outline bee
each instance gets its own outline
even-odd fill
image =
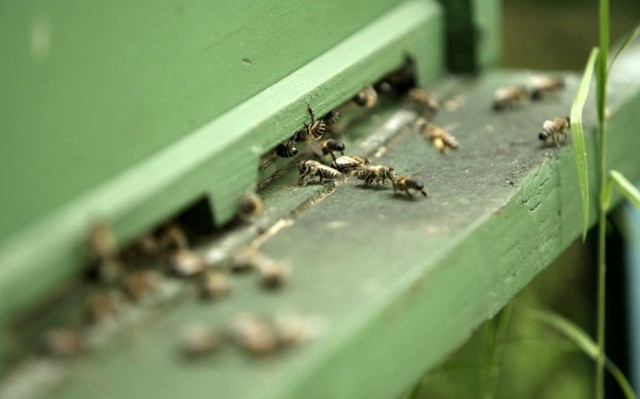
[[[443,128],[432,124],[421,118],[418,122],[419,130],[424,137],[429,140],[434,147],[444,154],[447,153],[448,149],[457,149],[459,145],[457,139]]]
[[[500,111],[522,105],[528,101],[529,96],[525,87],[521,86],[510,86],[497,89],[494,94],[493,110]]]
[[[374,181],[379,184],[381,183],[385,184],[388,179],[392,183],[395,175],[394,169],[386,166],[376,166],[366,165],[359,170],[356,177],[360,180],[364,180],[364,186],[366,186],[374,182]]]
[[[241,199],[237,210],[237,214],[241,216],[256,216],[261,214],[264,210],[264,204],[261,198],[255,193],[252,192],[248,192],[243,195]]]
[[[214,329],[206,325],[199,323],[195,323],[183,328],[181,335],[181,348],[184,355],[189,358],[193,358],[212,353],[222,345],[223,339],[221,335]]]
[[[322,119],[316,119],[312,108],[308,105],[308,111],[310,118],[310,124],[305,123],[304,128],[296,133],[292,138],[293,141],[298,142],[303,142],[307,143],[314,153],[320,157],[323,157],[322,149],[317,141],[322,138],[326,130],[326,122]]]
[[[564,138],[565,143],[567,139],[567,132],[570,128],[570,118],[566,116],[564,117],[557,117],[552,120],[548,120],[544,121],[542,129],[537,137],[546,144],[548,139],[552,139],[555,144],[559,149],[560,145],[560,139]]]
[[[348,156],[342,155],[335,160],[331,165],[331,167],[343,173],[350,174],[358,170],[365,165],[370,165],[370,160],[366,158],[359,156]]]
[[[323,184],[325,180],[333,180],[341,177],[342,176],[341,172],[330,167],[313,160],[309,160],[305,161],[301,161],[299,165],[299,177],[298,184],[304,186],[308,181],[314,177],[319,177],[320,184]]]
[[[190,277],[198,274],[204,271],[206,267],[204,259],[187,249],[179,249],[172,254],[171,259],[171,267],[173,272],[177,275],[183,277]]]
[[[555,93],[565,88],[565,82],[563,77],[537,77],[534,82],[533,88],[531,91],[531,100],[539,100],[548,94]]]
[[[136,301],[149,291],[157,288],[162,277],[158,271],[150,269],[143,269],[131,272],[124,276],[122,283],[122,288],[124,292],[131,300]]]
[[[338,122],[341,117],[341,113],[340,112],[336,110],[332,110],[326,115],[322,118],[327,128],[334,126]]]
[[[293,145],[294,141],[291,137],[287,142],[279,144],[276,148],[276,152],[275,150],[277,156],[283,158],[289,158],[293,157],[299,153],[298,149]]]
[[[376,88],[383,92],[393,92],[397,95],[403,95],[416,86],[416,80],[415,61],[409,57],[405,57],[404,64],[398,69],[390,73],[383,78],[381,80],[376,86]]]
[[[84,319],[89,324],[96,324],[105,319],[105,318],[121,309],[125,300],[122,293],[114,289],[110,289],[106,291],[91,295],[86,302],[84,312]]]
[[[90,248],[94,257],[99,260],[116,258],[119,251],[115,235],[109,224],[103,221],[99,221],[91,226],[89,236]]]
[[[368,84],[364,89],[356,94],[351,100],[359,106],[369,109],[375,106],[377,102],[378,96],[376,91],[372,85]]]
[[[411,189],[422,193],[424,197],[428,197],[428,193],[424,189],[424,185],[423,183],[408,176],[398,176],[393,179],[392,183],[395,195],[397,190],[404,191],[410,196],[412,196],[409,190]]]
[[[321,142],[320,143],[322,149],[323,155],[330,154],[334,161],[337,160],[333,151],[340,152],[342,156],[344,154],[345,146],[343,142],[333,139],[328,139]]]
[[[440,106],[439,102],[429,95],[424,89],[414,88],[409,90],[407,94],[407,98],[411,103],[416,105],[420,110],[425,111],[433,115],[434,115],[440,110]]]
[[[280,345],[284,347],[292,346],[302,344],[310,340],[313,336],[310,324],[308,320],[298,315],[289,313],[277,313],[273,320],[274,328]]]
[[[228,295],[230,289],[228,280],[224,274],[220,272],[214,271],[207,271],[203,276],[200,288],[200,296],[203,298],[212,298],[210,299],[219,298]]]
[[[258,265],[258,270],[261,276],[261,283],[265,288],[272,289],[280,288],[282,286],[287,282],[290,271],[282,262],[277,262],[273,261],[268,262],[264,262]]]
[[[77,356],[84,351],[85,345],[79,333],[71,329],[65,328],[57,328],[49,331],[45,334],[44,339],[43,348],[45,353],[53,357],[64,358],[69,358]]]
[[[234,254],[231,259],[230,270],[233,272],[244,272],[259,269],[262,264],[274,262],[273,260],[262,252],[250,247],[245,247]]]
[[[185,249],[189,247],[189,241],[186,234],[183,229],[179,226],[177,222],[173,221],[167,224],[162,230],[160,239],[162,247],[169,249]]]
[[[244,314],[238,316],[233,320],[231,328],[231,336],[234,342],[240,347],[252,354],[257,355],[265,355],[274,352],[278,347],[278,339],[272,326],[264,319],[254,314]]]

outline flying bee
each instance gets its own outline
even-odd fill
[[[277,156],[283,158],[289,158],[293,157],[299,153],[298,149],[293,145],[294,141],[293,137],[285,142],[280,144],[276,147],[276,151],[275,151]]]
[[[395,195],[397,190],[404,191],[410,196],[412,196],[409,190],[414,190],[422,193],[424,197],[428,197],[428,193],[424,189],[424,185],[423,183],[408,176],[398,176],[393,179],[392,183]]]
[[[417,88],[413,88],[407,93],[407,97],[410,102],[415,105],[423,112],[427,111],[430,115],[434,115],[440,110],[440,106],[439,102],[429,95],[425,90]]]
[[[317,140],[321,139],[326,130],[326,122],[322,119],[316,119],[312,108],[308,105],[308,111],[310,118],[310,124],[305,123],[304,128],[296,133],[292,138],[293,141],[298,142],[306,142],[315,154],[321,157],[323,156],[321,147]]]
[[[409,57],[405,57],[404,63],[401,67],[385,76],[376,84],[376,88],[383,92],[388,93],[392,92],[398,95],[403,95],[416,86],[416,74],[415,61]]]
[[[565,88],[565,82],[563,77],[537,77],[534,81],[533,88],[531,91],[531,100],[539,100],[548,94],[555,93]]]
[[[377,102],[378,96],[376,91],[372,85],[368,84],[364,89],[356,94],[351,100],[359,106],[369,109],[375,106]]]
[[[234,342],[241,348],[254,355],[265,355],[274,352],[278,347],[278,338],[274,329],[266,320],[254,314],[245,314],[237,316],[233,321],[231,328],[231,336]]]
[[[350,174],[355,172],[365,165],[370,165],[370,160],[366,158],[359,156],[348,156],[342,155],[335,160],[331,165],[331,167],[343,173]]]
[[[360,180],[364,180],[364,186],[367,186],[375,181],[377,184],[384,183],[388,180],[392,183],[395,175],[394,169],[386,166],[378,166],[364,165],[358,172],[356,177]]]
[[[336,110],[332,110],[326,115],[322,118],[327,128],[331,127],[336,124],[341,117],[341,113],[340,112]]]
[[[446,154],[449,149],[457,149],[459,145],[457,139],[443,128],[436,125],[432,124],[421,118],[417,123],[420,132],[424,137],[430,141],[432,145],[442,153]]]
[[[264,204],[261,198],[255,193],[251,192],[246,192],[240,200],[239,205],[237,210],[237,214],[241,216],[256,216],[261,214],[264,210]]]
[[[308,160],[306,161],[301,161],[299,165],[299,177],[298,184],[302,186],[306,185],[308,181],[317,176],[319,179],[320,184],[323,184],[325,180],[333,180],[341,177],[342,176],[341,172],[330,167],[313,160]]]
[[[564,117],[557,117],[552,120],[548,120],[544,121],[542,129],[537,137],[546,144],[548,139],[552,139],[555,144],[559,149],[560,145],[560,141],[562,137],[566,143],[567,137],[567,132],[570,128],[570,118],[566,116]]]
[[[529,96],[525,87],[521,86],[510,86],[497,89],[494,93],[493,110],[500,111],[522,105],[528,102]]]
[[[323,140],[320,144],[322,149],[323,155],[330,154],[335,162],[336,158],[333,151],[339,152],[344,155],[345,146],[343,142],[333,139]]]
[[[181,348],[184,355],[190,358],[193,358],[212,353],[222,345],[223,339],[221,335],[212,328],[203,324],[195,323],[184,328],[181,334]]]

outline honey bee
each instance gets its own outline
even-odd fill
[[[424,185],[423,183],[408,176],[398,176],[393,179],[392,183],[395,194],[397,190],[404,191],[410,196],[413,196],[409,190],[414,190],[422,193],[424,197],[428,197],[428,193],[424,189]]]
[[[383,92],[393,92],[397,95],[403,95],[416,86],[416,80],[415,61],[409,57],[405,57],[405,61],[401,67],[382,78],[378,84],[376,84],[376,88]]]
[[[364,89],[356,94],[352,99],[357,105],[365,108],[369,109],[375,106],[377,102],[378,96],[376,91],[372,85],[368,84]]]
[[[566,116],[564,117],[557,117],[552,120],[548,120],[544,121],[542,129],[539,134],[538,138],[546,144],[549,139],[552,139],[556,146],[559,148],[561,139],[562,137],[566,143],[567,137],[567,132],[570,128],[570,118]]]
[[[301,161],[299,165],[299,177],[298,184],[302,186],[306,185],[308,181],[314,177],[319,177],[320,184],[323,184],[325,180],[333,180],[341,177],[342,176],[341,172],[330,167],[313,160],[308,160],[306,161]]]
[[[325,123],[326,127],[329,128],[337,124],[337,123],[341,117],[341,113],[340,112],[336,110],[332,110],[326,115],[322,118]]]
[[[421,118],[418,122],[419,130],[424,137],[430,141],[432,145],[442,153],[446,154],[449,149],[457,149],[459,145],[457,139],[443,128],[432,124]]]
[[[241,216],[256,216],[261,214],[264,210],[264,204],[261,198],[257,194],[252,192],[248,192],[243,195],[241,199],[238,207],[237,214]]]
[[[171,267],[173,272],[177,275],[183,277],[190,277],[198,274],[204,271],[206,267],[204,259],[187,249],[181,249],[174,252],[171,257]]]
[[[290,273],[290,269],[280,262],[271,261],[259,264],[258,269],[261,276],[261,284],[266,288],[270,289],[274,289],[282,287],[287,281]]]
[[[91,295],[86,302],[84,312],[84,318],[87,323],[91,324],[95,324],[100,322],[110,315],[121,309],[125,300],[122,293],[114,289],[110,289],[106,291]]]
[[[299,153],[298,149],[293,145],[294,141],[291,137],[287,142],[279,144],[276,148],[276,154],[278,157],[285,158],[289,158],[293,157]]]
[[[212,353],[222,345],[223,339],[221,335],[214,329],[206,325],[199,323],[195,323],[184,328],[181,334],[181,348],[184,355],[190,358],[193,358]]]
[[[394,169],[386,166],[378,166],[364,165],[358,172],[356,177],[360,180],[364,180],[364,186],[367,186],[375,181],[377,184],[384,183],[388,180],[392,183],[395,175]]]
[[[115,236],[110,226],[105,222],[101,221],[92,225],[89,235],[89,240],[91,255],[95,262],[92,266],[96,268],[91,270],[91,273],[96,272],[100,282],[109,284],[115,282],[122,274],[124,270],[124,266],[121,261],[118,247]]]
[[[362,166],[370,164],[370,160],[366,158],[359,156],[348,156],[342,155],[335,160],[331,165],[331,167],[343,173],[350,174],[360,169]]]
[[[308,105],[308,111],[310,118],[310,124],[305,123],[304,128],[296,133],[292,138],[293,141],[298,142],[303,142],[307,143],[314,153],[320,157],[323,157],[322,149],[317,141],[322,138],[326,130],[326,122],[322,119],[316,119],[312,108]]]
[[[141,269],[128,273],[123,279],[122,284],[122,288],[124,292],[131,300],[135,301],[139,299],[149,291],[157,288],[162,277],[158,271],[150,269]]]
[[[337,160],[333,151],[340,152],[342,156],[344,154],[345,146],[343,142],[333,139],[328,139],[321,142],[320,143],[322,149],[323,155],[330,154],[334,161]]]
[[[220,272],[214,271],[207,271],[203,276],[200,288],[200,296],[203,298],[209,298],[213,299],[222,297],[228,295],[230,289],[228,280],[224,274]]]
[[[173,221],[167,224],[162,230],[160,239],[162,247],[169,249],[185,249],[189,247],[189,241],[186,234],[183,229],[179,226],[177,222]]]
[[[65,328],[57,328],[47,332],[44,337],[44,341],[43,345],[45,353],[53,357],[66,358],[75,357],[85,350],[85,346],[79,333],[71,329]]]
[[[253,314],[244,314],[238,316],[233,320],[231,330],[231,336],[234,342],[241,348],[254,355],[265,355],[274,352],[278,347],[278,339],[272,326],[265,319]]]
[[[245,272],[253,270],[260,269],[262,264],[274,262],[273,260],[263,253],[250,247],[245,247],[234,254],[231,259],[230,268],[231,272]]]
[[[531,91],[531,100],[539,100],[548,94],[555,93],[565,88],[565,82],[563,77],[537,77],[534,82],[533,88]]]
[[[526,88],[522,86],[509,86],[497,89],[494,93],[493,109],[497,111],[501,111],[509,108],[513,108],[525,104],[529,98]]]
[[[427,112],[431,115],[435,115],[440,109],[440,104],[424,90],[417,88],[413,88],[407,93],[407,97],[411,103],[416,105],[422,112]]]

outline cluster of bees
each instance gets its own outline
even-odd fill
[[[92,326],[118,313],[129,303],[137,302],[154,293],[165,278],[175,276],[187,279],[193,283],[200,298],[206,300],[217,299],[227,296],[232,289],[227,274],[251,271],[258,271],[261,286],[266,289],[276,289],[285,286],[291,270],[286,264],[272,259],[253,247],[242,248],[214,267],[190,249],[189,238],[177,222],[170,222],[143,237],[123,250],[119,249],[112,231],[106,223],[95,223],[89,234],[89,247],[91,254],[91,273],[99,287],[97,292],[89,296],[83,308],[84,320]],[[408,175],[397,175],[394,168],[384,165],[373,165],[370,159],[356,155],[345,155],[346,145],[336,138],[323,139],[325,133],[338,131],[337,124],[344,109],[354,105],[368,109],[376,106],[379,92],[404,97],[422,114],[415,124],[416,130],[442,154],[459,148],[458,140],[445,129],[429,121],[440,110],[440,104],[426,92],[416,87],[412,63],[408,62],[403,68],[387,76],[374,86],[368,85],[346,103],[318,119],[312,108],[308,105],[309,122],[287,140],[276,147],[275,153],[278,157],[290,158],[299,154],[298,143],[306,143],[316,158],[301,160],[298,165],[298,185],[303,186],[317,178],[320,184],[345,177],[355,177],[366,187],[373,184],[391,184],[394,193],[403,192],[413,198],[412,191],[429,197],[422,182]],[[251,354],[262,355],[304,342],[314,335],[307,319],[296,316],[277,316],[272,320],[253,314],[244,314],[235,318],[229,327],[222,332],[202,323],[196,323],[184,329],[180,345],[183,353],[189,358],[215,352],[225,342],[230,341]],[[494,92],[493,110],[500,111],[521,107],[530,101],[537,101],[564,88],[565,84],[562,78],[539,77],[533,88],[514,86],[500,88]],[[56,328],[44,334],[44,347],[47,353],[56,357],[74,357],[86,349],[81,332],[70,328]],[[559,148],[561,141],[566,141],[571,122],[567,116],[544,121],[538,138],[546,144],[550,139]],[[257,194],[246,194],[239,204],[238,217],[251,217],[261,213],[264,206]]]
[[[275,260],[255,248],[248,246],[240,249],[223,259],[218,259],[214,264],[190,249],[190,239],[178,222],[173,221],[146,235],[124,249],[119,249],[113,232],[107,223],[101,222],[95,223],[90,229],[88,243],[90,263],[88,271],[90,281],[97,286],[94,292],[88,296],[81,309],[82,317],[87,327],[97,326],[108,320],[114,320],[131,304],[161,299],[163,282],[172,277],[183,279],[188,283],[188,287],[203,300],[217,300],[229,295],[232,285],[227,275],[233,273],[258,272],[260,287],[269,290],[277,289],[286,285],[291,269],[285,262]],[[45,354],[59,358],[74,357],[87,350],[88,346],[83,338],[84,328],[61,327],[52,329],[45,333],[42,347]],[[239,203],[238,216],[242,218],[252,217],[261,213],[264,206],[257,194],[246,194]],[[233,340],[253,353],[267,353],[267,347],[260,350],[253,332],[245,332],[246,340]],[[256,323],[239,323],[249,329],[264,331],[255,327]],[[241,327],[236,326],[233,336],[242,336]],[[283,338],[278,338],[277,344],[272,349],[283,346]],[[207,335],[193,333],[202,339]],[[280,322],[278,331],[285,329]],[[183,348],[186,353],[196,350]]]
[[[536,77],[531,88],[523,85],[511,86],[499,88],[494,92],[493,105],[493,109],[497,111],[502,111],[522,106],[526,104],[530,101],[539,101],[550,95],[554,94],[565,88],[565,80],[561,77]],[[551,140],[558,148],[562,142],[567,143],[567,133],[570,128],[570,118],[566,116],[560,116],[549,120],[545,120],[538,135],[539,140],[545,144]]]
[[[391,183],[394,193],[403,192],[412,197],[411,190],[420,193],[425,197],[429,197],[422,182],[411,176],[397,175],[394,168],[383,165],[372,165],[371,160],[358,155],[345,155],[346,144],[335,138],[323,139],[326,132],[337,132],[336,125],[340,118],[343,110],[355,105],[367,109],[372,108],[378,103],[378,92],[404,97],[423,114],[416,125],[420,133],[440,152],[445,153],[450,149],[458,149],[457,139],[442,128],[428,122],[426,116],[433,116],[440,108],[440,104],[423,90],[415,87],[415,82],[412,63],[408,61],[403,68],[385,77],[374,86],[368,85],[345,103],[321,118],[317,118],[312,108],[308,106],[310,121],[304,124],[303,128],[286,141],[275,148],[275,155],[288,159],[300,153],[295,143],[305,142],[314,154],[316,158],[299,161],[298,185],[304,186],[310,181],[317,178],[320,184],[349,176],[353,176],[362,181],[365,187],[373,183],[380,184]],[[322,163],[327,156],[331,156],[331,162]],[[336,158],[336,152],[341,154]]]

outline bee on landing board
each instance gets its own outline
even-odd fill
[[[524,86],[509,86],[497,89],[494,93],[493,108],[496,111],[501,111],[523,105],[529,100],[529,94]]]
[[[332,180],[340,178],[343,175],[339,171],[313,160],[309,160],[305,161],[301,161],[299,165],[299,177],[298,184],[302,186],[306,185],[308,181],[317,176],[321,185],[326,180]]]
[[[331,165],[331,167],[343,173],[347,174],[351,174],[355,172],[365,165],[370,165],[370,160],[366,158],[359,156],[348,156],[342,155],[335,160]]]
[[[293,138],[292,138],[287,141],[278,145],[275,152],[278,157],[285,158],[289,158],[293,157],[299,153],[298,149],[294,146],[294,142]]]
[[[331,155],[332,159],[336,162],[336,158],[333,152],[340,152],[344,156],[345,144],[340,141],[333,139],[323,140],[320,144],[322,149],[323,155],[327,155],[327,154]]]
[[[459,146],[457,139],[443,128],[432,124],[421,118],[417,122],[420,133],[433,144],[432,145],[442,153],[446,154],[449,149],[456,150]]]
[[[567,132],[570,128],[570,118],[565,116],[566,117],[557,117],[551,120],[544,121],[542,129],[539,133],[538,138],[546,144],[549,139],[553,140],[553,141],[559,149],[561,139],[564,139],[565,143],[567,140]]]
[[[398,191],[405,191],[410,197],[414,196],[410,193],[409,189],[420,192],[424,197],[428,197],[428,193],[424,189],[424,185],[422,182],[412,178],[408,176],[398,176],[393,179],[392,183],[394,191],[394,195]]]
[[[247,217],[260,215],[264,210],[264,204],[260,196],[255,193],[251,192],[246,192],[242,197],[239,202],[237,211],[237,215]]]
[[[531,92],[531,100],[539,100],[548,95],[549,94],[556,93],[561,90],[565,88],[565,83],[564,78],[560,77],[548,77],[538,77],[534,79],[534,83]]]
[[[377,103],[378,96],[376,91],[373,86],[369,84],[361,91],[356,94],[352,99],[358,106],[369,109],[375,106]]]
[[[381,165],[377,166],[366,165],[359,170],[356,177],[360,180],[364,180],[364,185],[365,187],[374,182],[374,181],[379,184],[381,183],[385,184],[388,179],[392,183],[395,176],[395,172],[393,168]]]
[[[320,140],[326,131],[326,122],[322,119],[316,119],[314,112],[310,106],[308,106],[308,111],[310,118],[310,124],[305,123],[304,128],[296,133],[292,138],[293,141],[298,142],[303,142],[307,143],[314,153],[320,157],[323,157],[322,149],[317,140]]]
[[[425,90],[417,88],[413,88],[407,93],[407,97],[410,102],[419,108],[422,113],[427,113],[432,116],[436,114],[440,109],[440,105],[438,101],[428,94]]]

